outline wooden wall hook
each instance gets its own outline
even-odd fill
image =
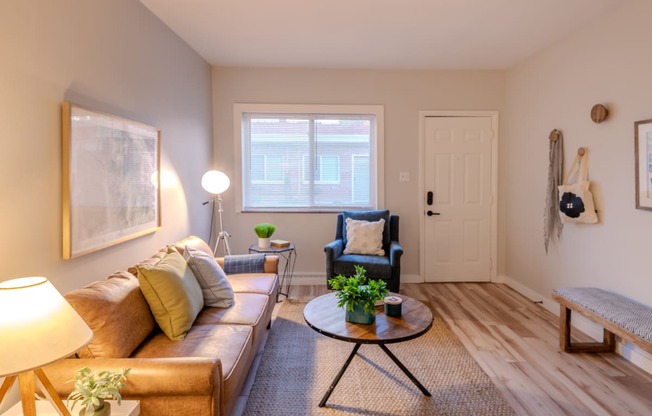
[[[585,148],[583,147],[579,147],[577,151],[578,155],[580,156],[584,156],[586,152]]]
[[[599,104],[597,104],[592,107],[590,115],[593,122],[598,123],[605,121],[608,116],[608,110],[605,105]]]
[[[559,138],[561,134],[561,132],[557,129],[553,129],[555,130],[552,130],[549,136],[549,140],[553,142],[556,142]]]

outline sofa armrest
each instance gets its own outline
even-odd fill
[[[263,266],[264,268],[263,273],[271,273],[278,274],[278,270],[279,256],[275,255],[269,255],[265,254],[265,260]],[[216,259],[220,266],[220,267],[224,268],[224,257],[217,257]]]
[[[68,396],[74,387],[74,382],[69,382],[80,368],[87,367],[95,371],[107,370],[114,371],[131,368],[126,385],[120,392],[124,399],[147,397],[178,396],[214,396],[214,401],[222,403],[223,385],[221,362],[220,358],[176,357],[174,358],[108,358],[86,359],[65,359],[48,366],[43,369],[60,396],[64,398]]]

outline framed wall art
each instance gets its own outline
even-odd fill
[[[652,120],[635,121],[635,179],[636,193],[635,197],[637,209],[652,210]]]
[[[85,109],[64,101],[62,110],[63,188],[63,258],[69,259],[102,249],[155,231],[161,226],[160,193],[160,132],[154,127],[122,118]]]

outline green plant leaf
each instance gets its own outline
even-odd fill
[[[355,271],[354,276],[348,277],[341,274],[338,275],[328,281],[329,285],[336,291],[335,293],[338,300],[338,307],[345,307],[349,311],[353,311],[355,304],[361,302],[364,304],[364,310],[369,313],[375,313],[375,302],[384,298],[389,292],[385,281],[381,280],[368,279],[366,276],[366,271],[363,266],[358,265],[354,265]]]

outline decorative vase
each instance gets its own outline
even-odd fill
[[[347,322],[363,324],[372,324],[375,320],[375,313],[369,313],[364,310],[364,302],[358,302],[354,304],[353,312],[347,309],[346,312],[345,318]]]
[[[111,413],[111,405],[109,402],[105,402],[103,399],[99,399],[100,403],[98,407],[90,405],[93,407],[93,412],[89,415],[96,416],[109,416]],[[87,415],[86,410],[88,408],[84,407],[79,411],[79,416],[83,416]]]
[[[258,247],[264,249],[270,248],[271,244],[271,242],[270,244],[271,238],[258,238]]]

